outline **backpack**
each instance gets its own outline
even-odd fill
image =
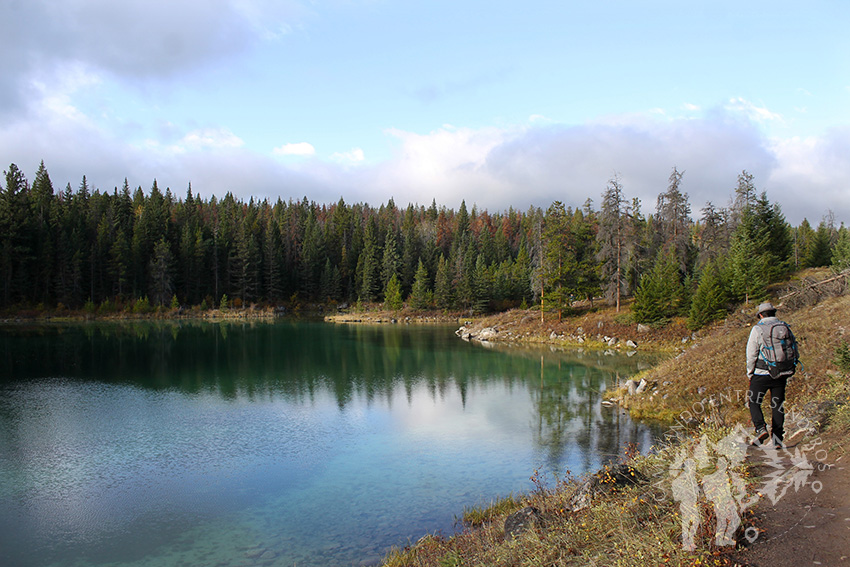
[[[799,361],[799,354],[797,342],[788,324],[782,321],[777,320],[769,323],[760,322],[756,325],[761,331],[763,345],[760,349],[760,355],[756,366],[767,370],[772,378],[787,378],[793,376]]]

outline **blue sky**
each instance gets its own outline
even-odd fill
[[[181,197],[191,182],[194,194],[247,197],[383,203],[392,196],[399,205],[436,203],[456,208],[462,199],[491,211],[549,205],[555,198],[575,207],[599,197],[610,178],[618,173],[627,196],[641,198],[644,212],[652,212],[674,166],[685,172],[681,189],[689,194],[695,220],[707,201],[725,207],[744,168],[795,225],[805,217],[815,224],[831,210],[838,221],[850,221],[850,3],[839,1],[646,1],[561,2],[213,0],[11,0],[0,7],[0,162],[15,163],[31,176],[43,158],[57,189],[82,180],[109,192],[124,181],[147,190],[154,179]]]

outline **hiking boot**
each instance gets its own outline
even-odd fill
[[[767,440],[770,436],[766,429],[761,429],[756,432],[755,438],[752,443],[753,446],[762,446]]]
[[[783,449],[784,448],[783,441],[780,439],[774,439],[774,444],[773,442],[774,449],[779,450]]]

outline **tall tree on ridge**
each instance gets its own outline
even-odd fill
[[[619,176],[615,174],[609,181],[602,198],[602,205],[599,217],[599,229],[596,236],[600,246],[597,258],[601,263],[601,272],[603,288],[608,302],[616,304],[616,311],[619,312],[621,297],[628,293],[627,263],[634,245],[634,241],[631,233],[630,206],[624,195]]]
[[[688,195],[681,192],[680,187],[684,172],[679,172],[675,166],[669,178],[669,184],[666,191],[658,196],[656,212],[662,241],[662,249],[666,251],[672,251],[677,261],[680,272],[684,274],[689,272],[691,252],[691,229],[692,222],[690,218],[691,209],[688,200]]]

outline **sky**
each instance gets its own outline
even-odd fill
[[[839,0],[583,1],[339,0],[3,0],[0,11],[0,168],[15,163],[31,180],[42,159],[57,190],[79,186],[84,174],[90,187],[110,192],[125,182],[148,191],[154,181],[182,199],[190,185],[194,195],[261,199],[382,204],[392,197],[397,205],[475,206],[492,212],[549,206],[555,199],[575,208],[591,198],[597,210],[607,183],[617,175],[627,198],[639,197],[644,213],[652,213],[674,167],[684,173],[680,189],[688,195],[695,221],[708,202],[727,207],[743,170],[794,225],[806,218],[814,225],[829,215],[850,225],[850,2]]]

